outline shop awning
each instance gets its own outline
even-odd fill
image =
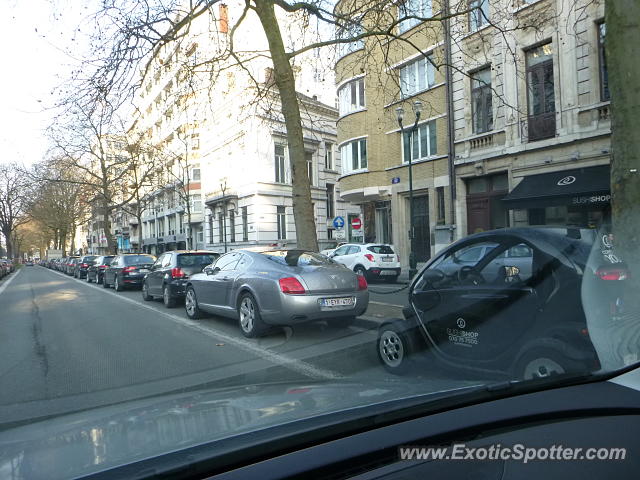
[[[601,205],[610,203],[610,165],[590,167],[527,176],[509,193],[502,200],[509,209],[517,209],[540,208],[559,205],[578,206]]]

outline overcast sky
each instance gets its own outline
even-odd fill
[[[88,12],[82,2],[70,0],[0,0],[0,43],[2,47],[3,67],[0,79],[0,162],[16,161],[28,164],[41,160],[45,154],[48,146],[44,131],[52,120],[53,112],[49,109],[55,101],[50,92],[69,76],[75,60],[65,52],[80,53],[85,44],[76,28]]]

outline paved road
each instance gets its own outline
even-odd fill
[[[335,328],[322,322],[279,330],[261,340],[243,338],[235,321],[213,317],[193,322],[187,318],[182,307],[167,309],[159,302],[143,302],[139,290],[118,293],[38,266],[23,268],[0,283],[0,423],[55,414],[184,389],[284,381],[408,381],[389,374],[378,364],[375,352],[376,326],[382,319],[400,313],[396,300],[376,297],[366,315],[352,328]],[[427,379],[419,370],[414,377],[433,384],[432,388],[447,382],[431,374]],[[399,286],[376,285],[374,289],[393,289]]]

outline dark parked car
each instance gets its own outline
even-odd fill
[[[290,325],[320,320],[324,320],[342,326],[347,326],[357,317],[366,311],[369,300],[368,286],[365,278],[321,254],[298,249],[286,250],[273,250],[260,252],[237,250],[219,257],[213,265],[205,267],[204,273],[194,274],[188,280],[185,302],[186,315],[191,319],[199,318],[203,312],[207,312],[237,319],[242,333],[248,337],[256,337],[265,334],[272,325]]]
[[[154,256],[145,254],[122,254],[114,257],[111,262],[108,268],[105,269],[102,283],[105,288],[112,286],[117,291],[121,291],[127,286],[141,286],[145,276],[150,270],[156,260]]]
[[[73,274],[74,277],[79,279],[86,278],[87,271],[89,267],[92,263],[97,257],[96,255],[85,255],[78,260],[75,264]]]
[[[91,263],[87,269],[86,278],[88,283],[94,282],[100,284],[102,283],[104,271],[108,268],[112,259],[116,256],[112,255],[106,256],[97,256]]]
[[[162,297],[164,305],[169,308],[174,307],[179,299],[184,299],[188,277],[196,273],[200,273],[204,267],[213,263],[220,255],[214,252],[204,251],[193,251],[181,250],[166,252],[160,255],[145,278],[142,287],[142,293],[143,299],[149,301],[158,296]]]
[[[63,266],[63,270],[62,271],[68,275],[73,275],[75,267],[80,257],[78,256],[70,256],[68,257],[67,257],[65,262]]]
[[[444,366],[485,374],[506,374],[509,378],[525,379],[579,371],[592,371],[599,367],[598,359],[589,335],[580,287],[590,281],[594,287],[590,298],[599,297],[589,312],[595,315],[613,315],[622,305],[622,285],[619,281],[627,278],[626,267],[606,246],[600,245],[600,236],[594,229],[566,228],[525,228],[496,230],[472,235],[451,245],[430,261],[414,279],[409,290],[409,306],[404,309],[405,320],[388,320],[378,329],[378,355],[387,370],[399,373],[404,371],[419,351],[425,351],[430,359]]]

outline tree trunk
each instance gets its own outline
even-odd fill
[[[138,224],[138,246],[137,250],[138,254],[143,252],[143,248],[142,241],[143,243],[142,221],[142,211],[138,206],[137,211],[136,217]],[[140,203],[138,200],[138,205],[140,205]]]
[[[640,62],[631,59],[637,58],[637,47],[640,42],[640,3],[636,0],[616,0],[606,2],[606,52],[612,110],[612,168],[611,173],[612,213],[615,247],[632,269],[632,274],[628,281],[630,287],[629,292],[640,292],[640,277],[637,273],[640,266],[640,203],[640,137],[637,131],[637,123],[640,118],[640,89],[637,82],[640,77]],[[629,295],[630,299],[640,303],[637,295]]]
[[[292,174],[292,198],[297,244],[298,248],[318,251],[317,235],[311,199],[311,194],[304,149],[303,131],[299,105],[296,90],[294,73],[285,49],[275,12],[273,3],[269,1],[255,0],[255,8],[262,25],[268,41],[274,69],[275,82],[279,92],[287,133],[287,143]]]
[[[6,244],[7,258],[9,259],[13,259],[13,247],[11,235],[11,230],[9,229],[4,228],[2,231]]]

